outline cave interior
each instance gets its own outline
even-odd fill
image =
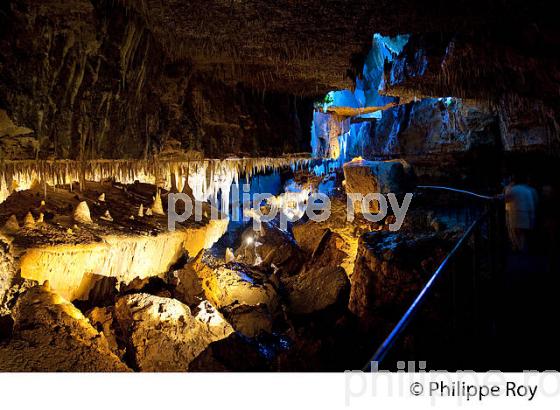
[[[363,369],[444,261],[444,269],[408,325],[383,356],[383,367],[394,371],[398,360],[427,361],[428,368],[488,370],[559,369],[557,337],[552,329],[559,270],[560,221],[554,204],[560,194],[560,178],[554,170],[560,156],[560,33],[550,1],[490,0],[388,0],[276,0],[166,0],[5,0],[0,11],[0,371],[337,371]],[[309,210],[316,197],[328,204],[329,216],[321,219]],[[354,203],[349,194],[374,197]]]

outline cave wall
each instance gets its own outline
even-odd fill
[[[298,152],[308,149],[300,130],[307,131],[311,120],[301,113],[310,105],[308,100],[279,93],[256,92],[239,84],[227,85],[211,73],[200,74],[188,58],[171,61],[140,15],[109,0],[76,0],[71,2],[32,0],[14,0],[1,3],[0,15],[0,159],[63,158],[81,159],[104,158],[143,158],[163,151],[198,150],[204,155],[221,157],[230,154],[249,153],[253,155]]]
[[[537,24],[529,24],[512,31],[500,32],[499,28],[467,34],[436,33],[420,34],[412,36],[400,55],[393,61],[385,65],[383,94],[403,98],[454,97],[471,100],[478,106],[489,106],[499,120],[501,142],[505,151],[552,150],[558,151],[560,147],[560,107],[559,103],[560,63],[556,51],[560,42],[557,31]]]

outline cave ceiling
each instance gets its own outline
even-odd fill
[[[194,150],[207,156],[240,155],[276,155],[309,151],[309,132],[313,102],[332,90],[351,88],[361,72],[375,32],[385,35],[410,34],[410,40],[393,64],[385,66],[385,93],[410,101],[415,98],[450,96],[496,102],[512,121],[529,108],[556,134],[560,87],[559,34],[551,1],[489,0],[429,1],[239,0],[185,1],[171,0],[10,0],[0,3],[0,159],[65,158],[143,158],[169,150]]]
[[[475,37],[477,43],[491,49],[506,43],[513,51],[512,55],[540,53],[534,42],[538,40],[541,48],[548,42],[557,46],[557,36],[548,32],[556,26],[546,19],[550,17],[550,2],[540,1],[533,2],[500,0],[448,1],[383,0],[371,1],[291,0],[269,1],[250,0],[196,1],[125,0],[124,4],[143,16],[150,30],[163,46],[171,59],[191,58],[198,70],[208,72],[225,82],[242,81],[255,88],[282,91],[297,95],[319,95],[330,90],[351,87],[365,54],[371,45],[371,36],[375,32],[391,35],[402,33],[441,33],[441,44],[448,45],[449,37],[442,33],[451,33],[455,36]]]

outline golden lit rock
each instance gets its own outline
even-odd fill
[[[144,215],[144,211],[143,204],[141,204],[139,208],[137,216],[139,217],[143,217]]]
[[[151,207],[152,213],[155,215],[165,215],[160,194],[158,189],[155,197]]]
[[[18,232],[20,228],[16,215],[11,215],[6,222],[3,229],[10,233]]]
[[[209,247],[222,236],[227,228],[227,220],[216,220],[202,226],[162,233],[156,236],[138,235],[134,236],[112,235],[103,236],[103,242],[46,246],[26,249],[20,259],[21,277],[38,281],[49,280],[53,289],[69,300],[84,299],[94,284],[89,273],[117,278],[118,283],[128,283],[136,278],[156,277],[165,275],[173,264],[187,251],[189,255],[195,255],[202,249]],[[71,228],[67,230],[70,235],[74,232]]]
[[[93,223],[92,222],[92,221],[89,208],[86,201],[81,201],[77,206],[74,211],[73,216],[74,221],[78,223],[89,224]]]
[[[24,220],[24,227],[30,229],[34,228],[35,226],[35,221],[31,212],[28,212],[25,217]]]
[[[235,256],[231,248],[227,247],[225,253],[225,261],[226,263],[230,262],[234,262],[235,260]]]
[[[80,310],[57,294],[52,292],[47,286],[35,286],[20,296],[12,312],[14,323],[14,332],[9,342],[0,345],[0,371],[38,371],[47,372],[64,371],[87,372],[112,371],[129,371],[130,369],[113,354],[105,337],[94,328]]]
[[[136,364],[141,371],[188,371],[189,364],[214,341],[223,339],[233,333],[233,329],[210,303],[204,302],[198,307],[199,311],[195,316],[189,307],[174,299],[160,297],[142,293],[120,297],[115,306],[115,317],[121,328],[126,330],[126,337]]]
[[[113,219],[109,211],[110,210],[106,210],[103,216],[100,217],[100,219],[110,222],[114,221],[113,220]]]

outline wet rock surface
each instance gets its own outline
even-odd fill
[[[255,306],[261,304],[266,305],[272,312],[278,308],[279,302],[275,286],[266,273],[252,267],[237,262],[225,264],[221,263],[205,252],[201,252],[195,259],[186,266],[186,274],[188,278],[192,278],[192,270],[200,280],[205,297],[219,308],[238,304]],[[180,281],[183,275],[180,270],[177,274]]]
[[[242,244],[235,252],[236,261],[255,266],[273,266],[279,271],[284,274],[293,274],[297,272],[303,263],[303,255],[298,245],[287,232],[283,231],[272,223],[268,222],[262,222],[260,230],[255,231],[253,227],[249,227],[242,235]]]

